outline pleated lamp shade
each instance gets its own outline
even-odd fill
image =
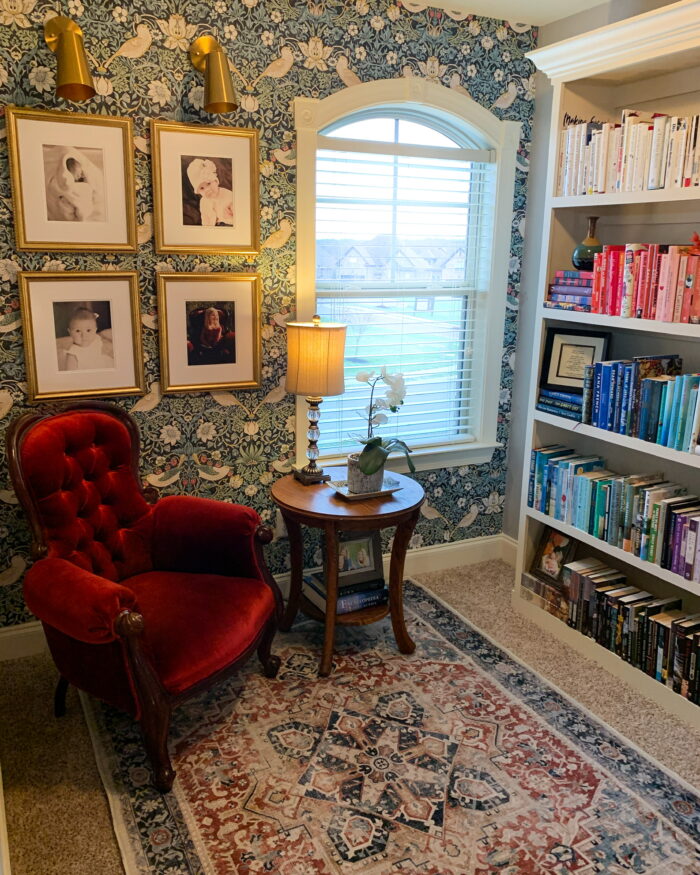
[[[344,393],[344,360],[346,325],[335,323],[321,323],[317,316],[313,322],[297,322],[287,323],[287,342],[288,360],[286,380],[286,388],[288,393],[313,397],[324,397],[338,395]]]

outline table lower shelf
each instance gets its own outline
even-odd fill
[[[387,616],[390,612],[390,608],[389,603],[380,605],[367,607],[356,611],[342,614],[336,614],[335,619],[335,625],[367,625],[378,621]],[[321,622],[325,622],[325,612],[322,611],[302,594],[299,607],[308,616]]]

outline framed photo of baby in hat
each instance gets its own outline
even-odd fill
[[[211,126],[195,126],[159,120],[151,120],[153,171],[155,235],[156,251],[166,253],[255,254],[259,251],[258,138],[256,130]]]
[[[133,131],[130,119],[84,114],[34,110],[29,108],[8,107],[6,111],[17,248],[23,250],[95,251],[135,251],[137,247],[135,212],[135,189],[133,163]]]

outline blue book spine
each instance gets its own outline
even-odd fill
[[[599,420],[601,384],[602,372],[602,363],[599,362],[594,365],[594,369],[591,418],[591,424],[598,426]]]
[[[591,424],[594,366],[590,365],[584,366],[583,387],[582,398],[581,419],[582,423]]]
[[[693,374],[684,375],[683,392],[679,408],[679,417],[675,433],[674,448],[678,450],[682,448],[689,408],[692,389],[697,387],[700,383],[700,377]]]
[[[619,433],[620,427],[622,404],[624,389],[624,384],[625,362],[618,362],[615,371],[615,391],[613,411],[612,431]]]
[[[581,406],[582,398],[581,394],[548,390],[546,389],[540,389],[540,395],[549,398],[557,400],[569,402]]]
[[[647,424],[649,419],[650,405],[651,380],[644,378],[641,382],[640,407],[637,433],[637,437],[644,440],[646,435]]]
[[[609,401],[608,404],[607,417],[605,426],[606,430],[614,430],[615,408],[617,401],[617,385],[618,363],[614,362],[610,366],[610,384],[608,392]]]
[[[535,483],[535,474],[537,455],[537,450],[533,449],[531,452],[528,486],[527,503],[528,507],[533,507]]]
[[[664,383],[657,380],[652,380],[649,395],[649,415],[647,423],[646,432],[643,436],[646,441],[655,442],[660,412],[661,396]]]
[[[610,393],[612,365],[607,363],[602,363],[600,393],[600,401],[597,426],[603,429],[607,429],[608,425],[608,415],[610,407]]]
[[[682,444],[680,449],[685,452],[689,452],[692,435],[693,426],[695,418],[697,402],[700,396],[700,392],[697,386],[693,386],[691,389],[688,407],[688,411]]]
[[[611,482],[610,491],[610,500],[606,540],[610,544],[614,546],[619,546],[619,527],[620,511],[623,487],[622,478],[616,478]]]
[[[675,379],[676,384],[674,398],[669,427],[669,431],[666,445],[671,448],[675,447],[675,443],[680,415],[681,402],[683,397],[686,380],[689,375],[681,375]]]
[[[679,384],[678,378],[668,382],[664,410],[662,416],[660,443],[665,446],[668,446],[668,439],[669,439],[672,410],[674,402],[676,389]]]
[[[636,430],[638,417],[639,391],[639,364],[635,361],[632,365],[630,384],[630,392],[628,404],[627,431],[627,435],[636,436]]]
[[[670,386],[670,380],[662,385],[659,409],[659,414],[655,438],[653,442],[661,443],[661,437],[663,430],[663,422],[665,414],[667,398]]]
[[[633,365],[628,364],[624,366],[623,375],[622,392],[620,406],[620,416],[619,425],[617,431],[623,435],[627,434],[628,419],[630,396],[631,381],[633,372]]]
[[[580,422],[581,413],[580,412],[569,410],[538,402],[535,408],[541,411],[571,419]]]

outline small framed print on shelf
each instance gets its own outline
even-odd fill
[[[213,126],[192,126],[180,123],[151,120],[153,166],[155,237],[156,251],[203,254],[256,254],[259,250],[259,205],[258,136],[256,130]]]
[[[383,571],[380,535],[378,531],[363,532],[359,531],[340,531],[339,536],[338,567],[338,587],[344,587],[352,584],[363,583],[383,579]]]
[[[190,392],[237,388],[257,388],[260,384],[261,332],[260,319],[260,283],[257,274],[242,274],[160,273],[158,277],[158,299],[162,388],[164,392]]]
[[[563,566],[572,560],[578,543],[574,539],[551,528],[547,527],[543,533],[529,573],[548,584],[559,584]]]
[[[31,272],[19,273],[20,289],[30,401],[115,395],[141,395],[145,392],[140,325],[137,276],[135,272]]]
[[[28,108],[8,107],[6,111],[17,248],[21,250],[86,251],[90,250],[135,251],[137,247],[135,215],[135,188],[133,164],[133,131],[130,119],[96,115],[35,110]]]
[[[601,332],[571,329],[548,327],[544,347],[540,376],[540,388],[556,391],[563,391],[573,393],[582,393],[583,385],[584,367],[606,359],[610,332]]]

